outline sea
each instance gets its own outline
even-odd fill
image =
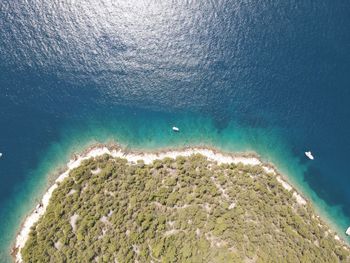
[[[11,262],[10,250],[24,217],[33,209],[47,188],[73,155],[94,144],[115,142],[128,149],[147,150],[193,146],[206,146],[229,152],[257,152],[264,161],[273,163],[303,195],[309,199],[319,214],[349,243],[344,231],[350,224],[350,6],[349,0],[287,1],[253,0],[178,1],[134,0],[0,0],[0,151],[3,155],[0,159],[0,262]],[[303,153],[311,150],[316,160],[311,161]],[[172,125],[181,128],[179,133],[172,132]]]

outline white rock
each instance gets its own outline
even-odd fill
[[[295,192],[294,191],[293,196],[296,200],[298,204],[302,205],[306,205],[306,200],[299,194]]]
[[[346,231],[346,234],[350,236],[350,227],[348,227]]]

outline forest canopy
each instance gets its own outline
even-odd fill
[[[166,158],[147,165],[140,161],[136,163],[129,163],[124,159],[116,158],[106,155],[84,161],[81,166],[71,171],[69,176],[55,190],[45,213],[33,227],[29,238],[21,252],[24,262],[294,262],[346,262],[349,258],[349,251],[341,241],[334,239],[334,234],[316,215],[311,206],[298,204],[290,191],[286,190],[277,180],[275,175],[268,173],[260,166],[218,164],[208,160],[203,156],[198,154],[190,157]]]

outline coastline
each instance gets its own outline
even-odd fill
[[[39,204],[37,204],[34,210],[26,216],[17,233],[11,253],[15,262],[23,262],[21,255],[21,249],[24,247],[29,235],[31,228],[40,218],[45,212],[53,192],[64,179],[69,176],[70,171],[80,166],[82,161],[107,154],[115,158],[122,158],[130,162],[136,163],[139,159],[143,161],[147,164],[152,163],[154,160],[167,158],[175,158],[179,156],[187,157],[196,154],[201,154],[210,160],[215,161],[219,164],[236,164],[241,163],[244,165],[261,165],[265,172],[273,174],[281,185],[288,191],[292,192],[294,198],[299,205],[306,205],[309,201],[291,185],[285,177],[278,172],[275,166],[269,163],[264,163],[256,153],[228,153],[217,150],[215,148],[202,146],[196,147],[188,147],[176,149],[162,149],[158,151],[130,151],[116,144],[97,144],[88,148],[80,154],[74,154],[72,159],[67,163],[66,168],[57,178],[44,194]],[[345,244],[347,243],[339,237],[332,228],[331,229],[335,239],[340,240]]]

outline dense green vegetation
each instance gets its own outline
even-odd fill
[[[107,155],[85,161],[82,166],[72,171],[69,178],[65,179],[54,192],[50,203],[46,212],[32,230],[30,237],[22,251],[24,262],[269,262],[332,262],[347,261],[349,256],[348,249],[339,241],[335,240],[328,228],[317,218],[309,205],[303,206],[297,204],[291,193],[285,190],[276,179],[274,175],[268,174],[259,166],[227,165],[217,165],[200,155],[184,158],[157,160],[151,165],[146,165],[142,162],[131,164],[122,159],[116,159]]]

